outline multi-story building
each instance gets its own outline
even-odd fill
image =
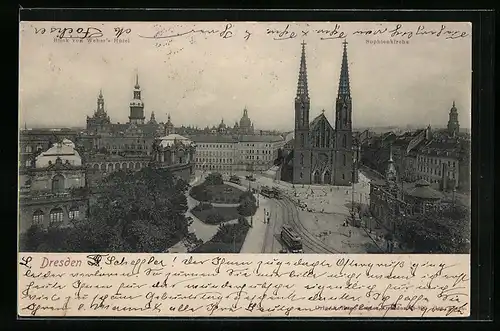
[[[167,169],[171,171],[174,175],[179,177],[188,182],[194,177],[194,170],[196,145],[192,140],[177,134],[171,134],[164,137],[158,138],[153,145],[153,157],[150,166],[157,168]]]
[[[263,171],[267,170],[272,166],[278,155],[278,150],[283,148],[284,144],[284,140],[282,136],[260,135],[242,135],[238,136],[220,135],[196,135],[189,138],[196,143],[196,154],[195,159],[196,165],[196,169],[208,171],[212,170],[224,172],[247,171]]]
[[[88,207],[88,194],[85,168],[73,142],[65,139],[61,142],[55,143],[52,147],[43,152],[35,158],[32,167],[20,169],[19,178],[20,182],[19,213],[19,230],[22,234],[34,224],[46,228],[50,226],[68,226],[72,220],[85,218]]]
[[[21,168],[32,167],[36,156],[50,148],[57,142],[66,139],[74,142],[79,133],[77,130],[66,128],[51,129],[33,128],[25,128],[20,130],[19,141],[19,160]]]

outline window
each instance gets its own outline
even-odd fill
[[[25,149],[26,154],[27,153],[31,153],[32,151],[32,147],[30,146],[26,146]]]
[[[69,219],[73,220],[77,220],[79,217],[79,211],[78,207],[74,206],[70,208],[69,213]]]
[[[343,135],[342,140],[342,146],[345,148],[347,145],[346,139],[346,135]]]
[[[28,167],[32,166],[31,165],[31,160],[26,160],[25,166]]]
[[[42,225],[44,220],[44,215],[43,211],[39,210],[38,210],[34,212],[32,220],[33,225]]]
[[[343,165],[346,166],[346,156],[344,153],[343,158]]]
[[[58,224],[63,222],[63,212],[62,208],[55,208],[50,211],[50,224]]]
[[[65,187],[65,182],[64,184],[65,179],[62,175],[58,174],[59,175],[55,175],[52,179],[52,192],[55,193],[60,193],[64,191]]]

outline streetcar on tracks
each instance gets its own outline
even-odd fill
[[[271,188],[266,186],[262,186],[260,191],[263,196],[267,198],[274,199],[280,199],[281,197],[280,191],[277,188],[273,187]]]
[[[283,242],[287,247],[288,250],[292,253],[303,253],[302,241],[300,237],[290,226],[286,225],[285,224],[282,228],[281,234],[281,238]]]

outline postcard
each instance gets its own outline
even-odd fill
[[[59,22],[22,21],[20,27],[18,315],[22,317],[464,317],[470,314],[471,166],[471,22]]]

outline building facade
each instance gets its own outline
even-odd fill
[[[21,169],[19,175],[20,184],[19,209],[19,232],[23,233],[33,225],[37,225],[45,229],[51,226],[69,226],[72,220],[85,219],[88,208],[88,192],[86,182],[86,171],[79,154],[75,149],[74,143],[66,139],[43,152],[35,158],[34,166]]]
[[[264,171],[269,169],[278,156],[278,150],[283,148],[285,142],[282,136],[260,135],[241,135],[237,136],[221,135],[196,135],[189,138],[196,143],[195,167],[197,170],[227,172],[229,173],[239,171]]]
[[[194,172],[196,145],[192,140],[177,134],[172,134],[156,139],[153,147],[153,151],[152,160],[150,164],[151,167],[166,169],[170,170],[175,175],[190,183],[194,176]]]
[[[75,130],[67,128],[53,129],[32,129],[25,128],[20,130],[19,139],[19,165],[21,169],[33,167],[37,156],[42,152],[47,150],[53,146],[57,142],[67,139],[74,142],[77,138],[79,132]]]
[[[329,122],[323,112],[310,123],[309,116],[311,103],[308,91],[305,42],[302,46],[297,92],[295,99],[295,129],[293,150],[287,161],[291,163],[291,167],[283,166],[282,171],[292,170],[292,174],[282,174],[281,178],[292,178],[292,183],[303,184],[315,184],[350,185],[357,180],[357,164],[354,160],[352,125],[352,101],[350,91],[347,51],[347,43],[344,42],[343,54],[337,99],[335,105],[335,129]]]

